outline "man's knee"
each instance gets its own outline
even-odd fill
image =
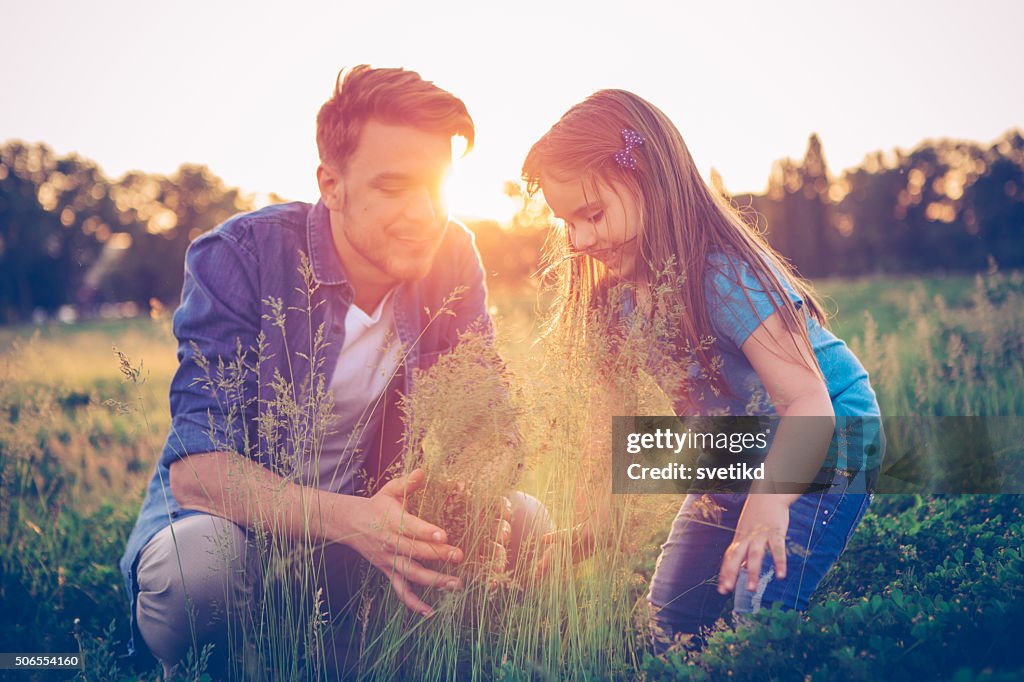
[[[136,575],[139,588],[136,611],[139,630],[152,652],[163,661],[173,663],[182,658],[193,643],[193,634],[200,647],[206,642],[222,640],[231,621],[238,621],[238,612],[251,597],[254,577],[251,573],[256,565],[244,531],[233,523],[219,517],[203,514],[184,517],[154,536],[140,553]]]
[[[514,491],[507,494],[511,507],[511,521],[512,533],[508,548],[508,566],[513,569],[529,560],[536,551],[541,537],[555,528],[546,508],[539,500],[521,491]]]

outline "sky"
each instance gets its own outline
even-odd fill
[[[676,123],[706,179],[715,167],[731,192],[764,192],[773,161],[803,156],[810,133],[818,132],[832,173],[858,165],[869,151],[912,148],[927,138],[949,137],[989,143],[1013,127],[1024,126],[1024,54],[1019,45],[1019,29],[1024,23],[1024,3],[869,0],[858,2],[563,2],[354,2],[292,3],[187,1],[168,3],[110,0],[100,3],[0,0],[5,58],[0,74],[0,138],[47,143],[59,154],[76,152],[96,161],[112,179],[131,169],[168,174],[184,162],[204,163],[229,184],[258,195],[273,192],[291,199],[316,201],[314,119],[342,67],[363,63],[410,68],[464,99],[477,125],[476,148],[457,166],[452,201],[457,214],[504,219],[516,206],[501,194],[504,181],[517,178],[525,151],[572,105],[601,87],[626,88],[657,104]]]

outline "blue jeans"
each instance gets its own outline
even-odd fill
[[[648,596],[655,653],[664,653],[680,635],[693,635],[690,645],[701,645],[709,627],[718,619],[730,596],[717,593],[718,574],[725,551],[732,541],[747,494],[724,494],[688,495],[682,505],[659,557]],[[765,555],[756,591],[746,590],[747,574],[744,567],[737,577],[733,614],[755,613],[761,607],[778,603],[785,609],[806,610],[810,596],[845,548],[874,496],[866,492],[864,471],[854,477],[836,475],[832,489],[826,493],[805,494],[791,505],[787,542],[787,573],[784,579],[776,578],[771,553]]]

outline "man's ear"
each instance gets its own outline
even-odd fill
[[[344,180],[341,175],[336,169],[321,162],[317,169],[317,178],[322,199],[326,207],[331,211],[339,212],[343,209],[344,185]]]

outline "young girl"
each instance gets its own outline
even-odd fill
[[[564,253],[554,255],[553,267],[563,270],[553,325],[570,336],[585,335],[602,310],[647,318],[670,315],[672,353],[689,361],[683,389],[672,396],[678,416],[772,414],[781,418],[765,461],[769,480],[754,482],[749,493],[687,495],[662,550],[649,591],[656,652],[663,652],[675,642],[699,643],[734,591],[733,613],[750,613],[777,602],[784,608],[806,609],[810,595],[839,556],[868,507],[882,447],[878,405],[866,371],[845,344],[826,329],[825,315],[810,289],[732,207],[703,181],[677,128],[658,108],[628,91],[601,90],[569,110],[531,149],[522,168],[530,193],[540,190],[555,216],[565,223]],[[577,557],[600,542],[600,521],[589,520],[577,535]]]

